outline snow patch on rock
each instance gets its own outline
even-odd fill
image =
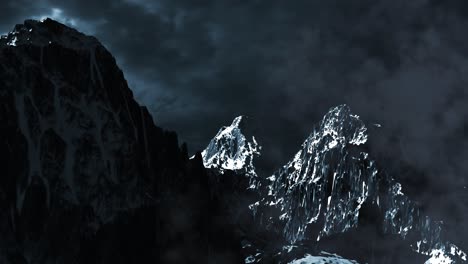
[[[241,128],[241,123],[243,120],[243,115],[235,118],[230,126],[222,127],[211,141],[205,150],[202,151],[202,155],[204,166],[207,168],[217,169],[222,175],[225,170],[231,170],[249,177],[257,177],[257,176],[253,162],[254,158],[260,155],[261,148],[254,137],[249,140],[243,135]]]

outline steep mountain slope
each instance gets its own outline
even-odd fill
[[[269,183],[257,185],[256,189],[261,198],[249,206],[256,217],[258,226],[265,226],[263,233],[277,233],[278,237],[270,238],[269,246],[254,237],[249,238],[250,252],[248,259],[250,263],[258,263],[277,255],[282,257],[273,257],[274,261],[284,263],[301,254],[317,254],[317,247],[347,252],[347,256],[363,262],[378,263],[389,260],[393,263],[405,263],[423,260],[411,251],[432,257],[427,263],[437,263],[437,261],[465,262],[467,256],[463,251],[443,238],[442,224],[422,214],[417,204],[403,194],[401,184],[379,169],[366,151],[367,129],[363,122],[344,105],[333,108],[326,114],[316,129],[305,141],[292,160],[268,178]],[[376,243],[387,244],[388,252],[378,252],[379,256],[374,257],[374,250],[367,252],[343,242],[354,240],[358,246],[374,247],[371,241],[364,241],[368,238],[376,239]],[[223,149],[229,149],[234,153],[243,151],[234,143],[228,142],[223,145]],[[213,153],[214,148],[210,148],[211,155],[223,160],[224,151]],[[399,257],[392,253],[394,249],[399,251]],[[310,260],[321,257],[303,257]],[[250,162],[249,171],[255,168]],[[257,234],[261,234],[262,230],[256,230]]]
[[[415,251],[423,254],[430,255],[434,252],[445,252],[445,257],[455,260],[466,260],[466,254],[449,242],[443,240],[441,233],[442,227],[441,223],[432,220],[420,212],[417,204],[409,200],[402,192],[402,186],[391,177],[379,171],[375,163],[361,146],[367,142],[367,129],[358,116],[352,114],[348,106],[343,105],[331,109],[324,117],[316,130],[307,138],[302,147],[293,159],[271,177],[270,193],[271,199],[269,205],[274,206],[282,212],[278,220],[284,223],[283,231],[286,239],[292,243],[305,238],[306,234],[310,236],[314,231],[308,233],[308,227],[318,228],[317,241],[326,236],[343,233],[358,226],[361,209],[364,203],[378,208],[383,217],[383,233],[399,235],[403,239],[407,239]]]
[[[261,148],[253,136],[250,142],[247,139],[241,131],[241,125],[246,117],[240,116],[235,118],[230,126],[225,126],[220,129],[216,135],[210,142],[206,149],[202,151],[203,162],[205,167],[216,169],[219,173],[223,174],[225,170],[230,170],[242,175],[249,177],[253,183],[257,175],[253,162],[256,157],[260,155]]]
[[[155,125],[147,110],[136,103],[122,73],[111,54],[93,37],[87,36],[50,19],[42,21],[28,20],[0,39],[0,165],[2,172],[0,185],[0,263],[240,263],[240,243],[229,223],[230,218],[223,215],[215,187],[209,183],[210,175],[203,167],[201,155],[197,154],[193,160],[189,160],[185,145],[179,147],[176,134],[162,130]]]

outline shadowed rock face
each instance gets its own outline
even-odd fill
[[[239,263],[239,243],[222,210],[215,187],[209,185],[210,173],[204,169],[200,154],[190,161],[185,146],[179,147],[176,134],[157,127],[147,110],[136,103],[124,77],[113,57],[95,38],[84,35],[55,21],[48,19],[41,22],[28,20],[0,39],[0,161],[2,170],[0,183],[0,263],[180,263],[184,262],[217,263]]]

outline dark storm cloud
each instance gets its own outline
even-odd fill
[[[413,1],[332,1],[246,1],[182,0],[152,1],[139,0],[115,1],[44,1],[11,1],[3,5],[0,14],[2,33],[27,17],[52,16],[98,37],[117,58],[138,100],[152,109],[157,124],[177,131],[183,140],[188,141],[192,150],[203,148],[221,125],[229,124],[236,115],[245,114],[251,117],[250,126],[263,147],[262,169],[269,173],[290,158],[324,113],[332,106],[346,103],[367,122],[381,123],[383,128],[376,130],[370,149],[391,174],[408,184],[407,190],[414,198],[423,202],[428,213],[445,220],[448,226],[460,225],[468,220],[467,184],[468,158],[468,97],[467,93],[468,59],[468,4],[464,1],[417,0]]]
[[[41,5],[36,5],[32,2],[28,0],[20,0],[18,1],[2,1],[0,11],[0,33],[4,34],[8,32],[12,29],[15,24],[20,23],[26,18],[36,14],[46,12],[48,8]],[[30,8],[26,9],[23,7],[27,6]]]

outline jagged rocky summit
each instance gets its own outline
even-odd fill
[[[249,206],[258,219],[258,223],[266,226],[270,231],[279,233],[284,240],[283,247],[277,246],[275,250],[269,252],[259,249],[254,250],[248,259],[252,263],[258,263],[265,259],[267,255],[284,254],[284,248],[306,244],[315,245],[330,243],[343,234],[348,234],[362,227],[362,219],[369,218],[373,221],[380,220],[377,224],[383,235],[398,237],[408,249],[431,258],[425,263],[435,263],[439,261],[450,263],[461,263],[466,261],[466,254],[455,245],[443,239],[442,223],[422,214],[417,203],[412,201],[403,193],[401,184],[381,170],[369,156],[365,147],[368,135],[366,126],[358,116],[352,114],[348,106],[343,105],[333,108],[326,114],[318,126],[303,143],[302,147],[288,163],[268,178],[269,184],[260,185],[256,187],[259,193],[269,193]],[[226,159],[223,151],[212,153],[217,149],[212,147],[209,152],[220,160]],[[236,144],[224,144],[222,149],[230,149],[230,153],[237,153]],[[375,209],[374,215],[367,216],[369,208]],[[249,163],[249,172],[254,168],[253,163]],[[223,128],[218,135],[230,130]],[[250,249],[254,242],[249,241]],[[370,261],[362,257],[361,261]]]
[[[254,185],[257,174],[254,165],[254,159],[260,155],[261,146],[257,143],[256,138],[252,136],[250,141],[242,132],[242,124],[246,117],[242,116],[238,116],[233,121],[231,125],[222,127],[208,145],[201,153],[205,167],[215,169],[222,175],[226,169],[241,175],[244,175],[252,179],[251,181]]]
[[[85,35],[51,19],[41,21],[29,20],[15,26],[9,34],[0,38],[0,166],[2,170],[0,180],[0,263],[240,263],[243,259],[240,253],[240,241],[234,227],[230,225],[232,217],[225,215],[221,209],[218,186],[210,183],[209,172],[204,168],[201,154],[189,161],[186,145],[179,146],[176,134],[157,127],[146,108],[136,102],[114,58],[96,38]]]
[[[364,203],[378,208],[383,216],[383,231],[388,234],[396,234],[402,238],[411,240],[413,249],[417,252],[431,256],[443,252],[444,257],[460,261],[466,261],[466,254],[454,245],[442,239],[442,224],[421,214],[417,204],[403,194],[401,184],[388,175],[380,171],[365,149],[358,148],[367,142],[367,128],[358,116],[352,114],[348,106],[343,105],[333,108],[326,114],[315,131],[308,137],[292,160],[270,177],[269,194],[271,198],[268,205],[279,208],[281,214],[277,220],[284,223],[284,236],[292,243],[304,239],[309,227],[318,227],[317,241],[326,236],[343,233],[358,226],[361,209]]]
[[[345,106],[341,106],[332,109],[325,115],[317,130],[308,137],[292,160],[276,173],[270,177],[271,182],[269,194],[272,198],[269,205],[280,207],[281,213],[280,220],[285,221],[285,237],[292,242],[303,239],[308,224],[323,220],[323,230],[318,234],[317,241],[322,236],[344,231],[357,225],[360,207],[368,196],[372,196],[378,191],[375,183],[377,171],[372,161],[367,162],[367,154],[362,152],[349,153],[346,146],[358,146],[365,143],[367,139],[366,128],[361,120],[356,116],[351,114],[349,108]]]

